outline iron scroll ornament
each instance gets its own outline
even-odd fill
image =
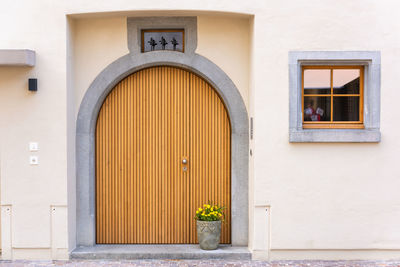
[[[170,29],[166,30],[142,30],[142,35],[141,52],[147,52],[163,50],[182,52],[184,52],[184,30],[173,30]]]

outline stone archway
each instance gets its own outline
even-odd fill
[[[95,143],[94,137],[98,113],[105,98],[118,82],[130,74],[144,68],[163,65],[179,67],[194,72],[212,85],[225,103],[231,122],[231,152],[231,188],[232,208],[231,212],[232,220],[231,233],[233,246],[247,246],[248,242],[248,169],[249,129],[247,111],[239,91],[227,75],[216,65],[204,57],[196,54],[187,54],[163,51],[133,55],[129,54],[118,59],[105,68],[96,78],[89,87],[81,103],[77,119],[76,132],[76,151],[77,203],[76,212],[77,246],[95,246]]]

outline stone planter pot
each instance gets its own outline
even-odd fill
[[[197,234],[199,242],[200,248],[204,250],[213,250],[217,249],[220,242],[221,226],[221,221],[201,221],[197,220],[196,222],[197,230]]]

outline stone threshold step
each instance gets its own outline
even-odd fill
[[[219,259],[242,260],[251,260],[251,254],[247,247],[240,247],[228,245],[220,245],[218,249],[210,251],[201,250],[198,245],[193,245],[185,244],[183,245],[97,245],[90,247],[78,247],[73,251],[71,252],[70,259],[106,259],[125,260],[148,259]]]

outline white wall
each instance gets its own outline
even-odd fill
[[[394,12],[399,6],[393,1],[312,1],[269,1],[268,12],[255,16],[254,71],[255,93],[254,97],[255,135],[255,204],[271,206],[271,226],[270,241],[272,258],[286,258],[379,257],[368,249],[400,249],[400,233],[397,223],[400,217],[400,198],[398,193],[400,169],[397,163],[400,150],[395,105],[400,92],[397,88],[397,75],[399,68],[400,24]],[[382,54],[382,101],[381,120],[382,142],[378,144],[289,144],[288,139],[288,54],[289,50],[380,50]],[[323,249],[335,251],[318,252],[313,251]],[[334,250],[358,250],[338,252]]]
[[[66,51],[65,15],[48,1],[38,6],[37,2],[25,1],[3,1],[0,11],[0,49],[10,49],[25,48],[35,50],[37,54],[36,67],[0,67],[0,106],[1,188],[1,200],[2,210],[11,209],[2,215],[2,224],[10,223],[9,227],[2,227],[2,235],[8,243],[3,243],[3,254],[5,258],[50,258],[53,251],[61,258],[67,257],[66,231],[65,227],[67,218],[66,141]],[[28,92],[28,78],[38,78],[38,93]],[[39,143],[39,151],[34,153],[28,151],[28,144],[31,140]],[[39,155],[39,166],[29,166],[29,156],[34,154]],[[58,233],[64,233],[57,243],[52,242],[53,238],[51,225]]]

